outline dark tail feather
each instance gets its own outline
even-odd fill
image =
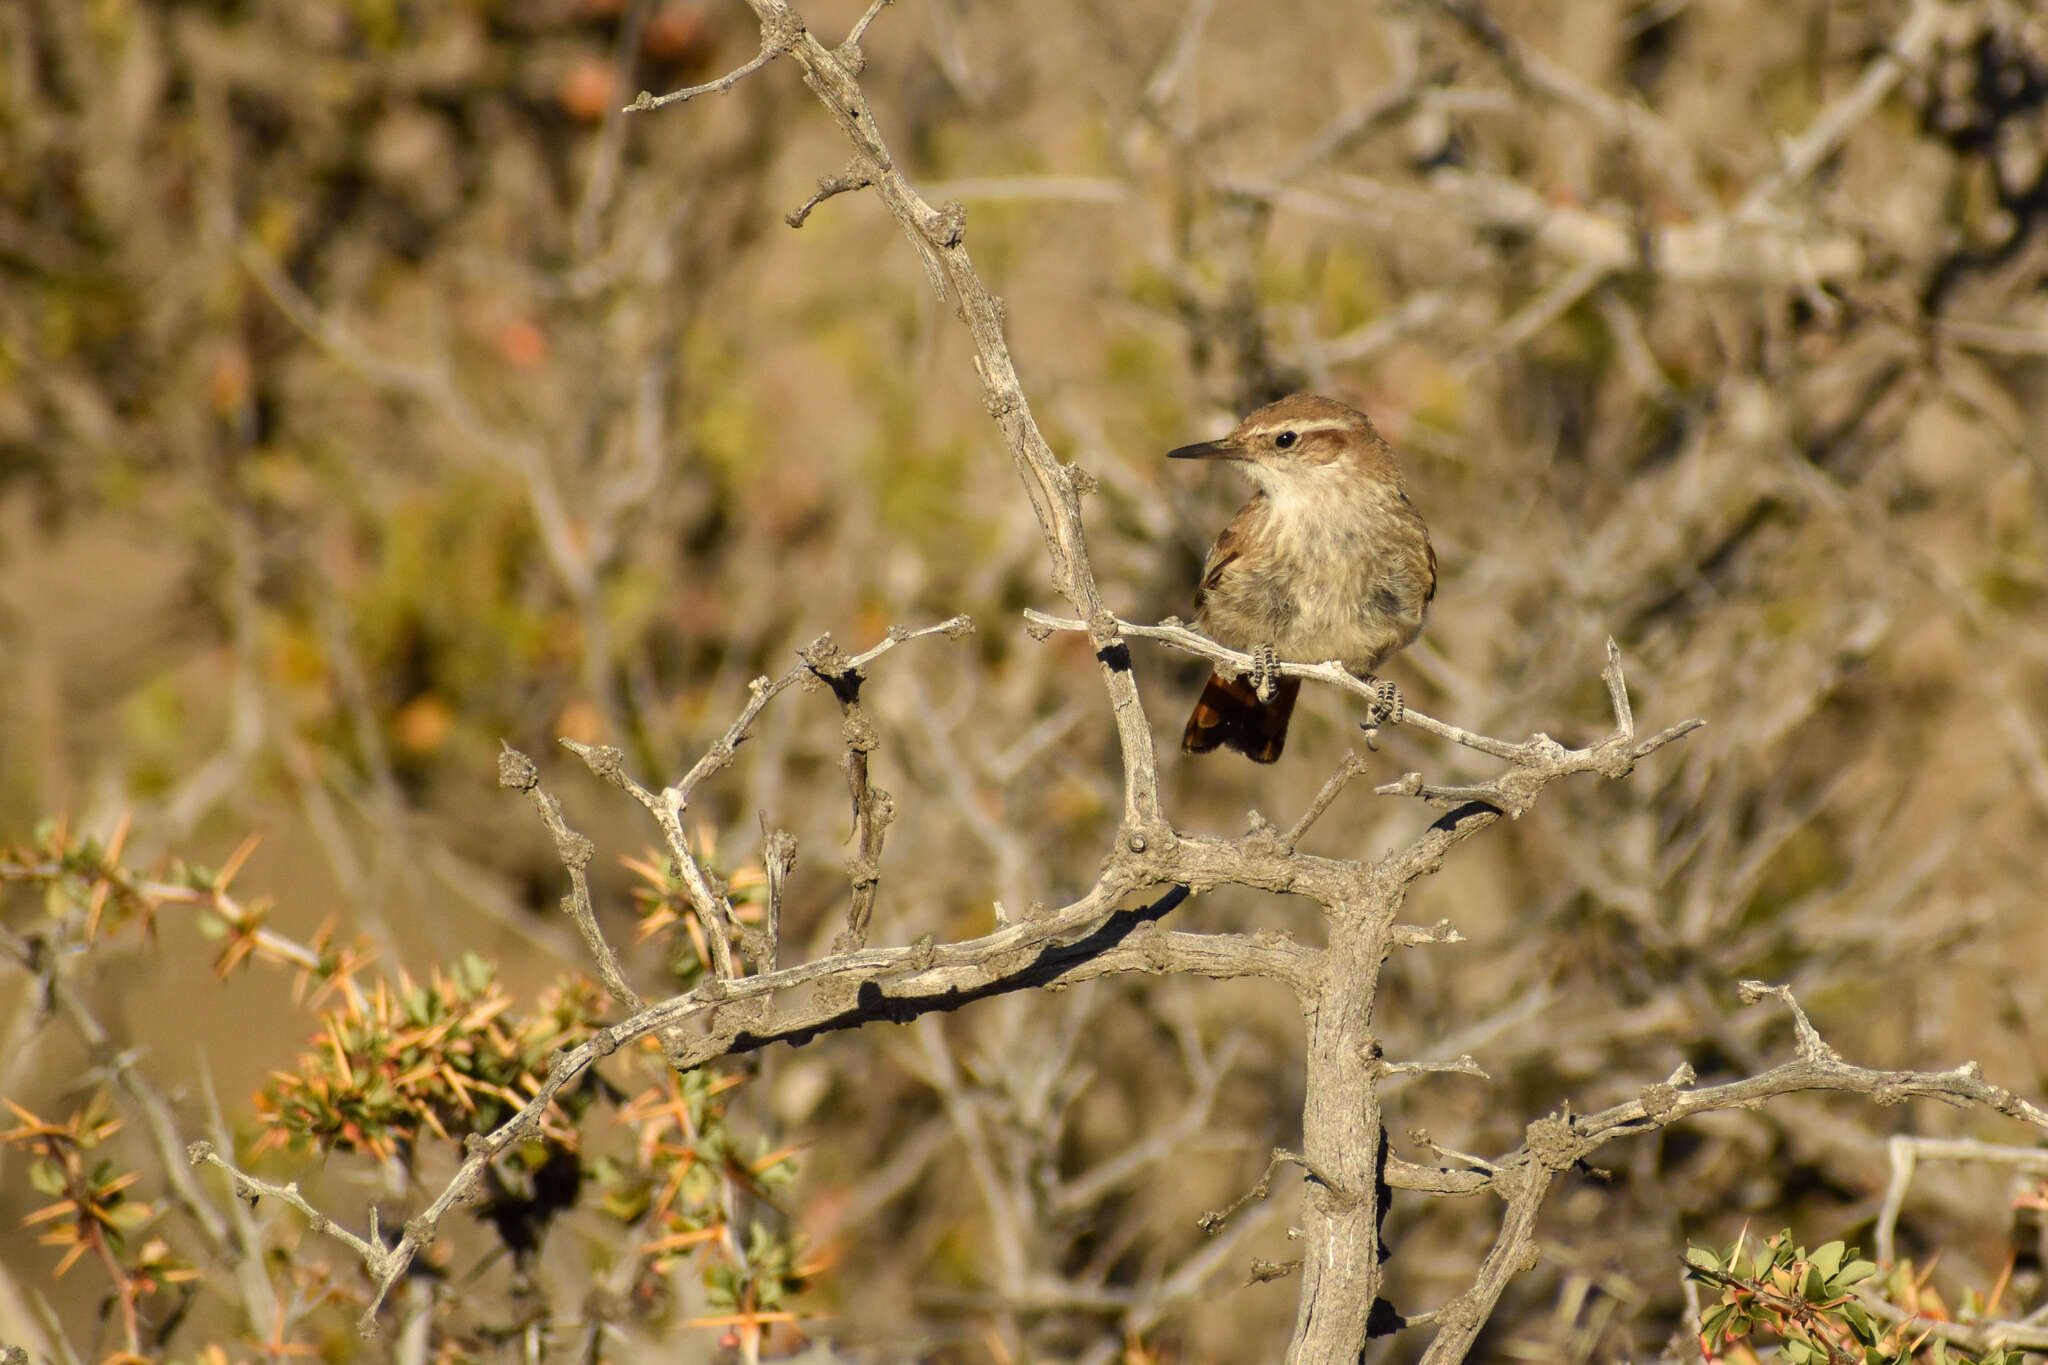
[[[1189,718],[1183,737],[1183,749],[1190,753],[1205,753],[1222,746],[1241,752],[1255,762],[1272,763],[1280,757],[1301,682],[1293,678],[1277,679],[1271,702],[1261,703],[1251,683],[1243,678],[1227,679],[1212,673]]]

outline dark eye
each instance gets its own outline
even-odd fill
[[[1278,448],[1285,449],[1294,445],[1297,439],[1296,433],[1289,431],[1284,431],[1275,436],[1274,443]]]

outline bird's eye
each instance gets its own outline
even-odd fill
[[[1278,448],[1284,449],[1292,447],[1297,439],[1296,433],[1289,431],[1284,431],[1275,436],[1274,443]]]

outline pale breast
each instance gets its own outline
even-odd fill
[[[1300,498],[1269,488],[1273,501],[1260,541],[1214,578],[1203,599],[1202,626],[1219,641],[1245,650],[1269,644],[1284,658],[1303,663],[1337,659],[1354,672],[1370,672],[1416,637],[1422,627],[1428,597],[1426,532],[1414,510],[1398,498],[1342,499],[1340,505]]]

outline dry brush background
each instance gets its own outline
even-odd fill
[[[1621,784],[1571,786],[1465,848],[1405,916],[1450,919],[1467,942],[1394,959],[1379,1022],[1391,1058],[1477,1061],[1492,1078],[1423,1074],[1388,1085],[1396,1152],[1504,1150],[1536,1114],[1614,1104],[1688,1061],[1704,1079],[1759,1070],[1790,1047],[1784,1014],[1740,1005],[1739,979],[1787,982],[1842,1051],[1865,1065],[1947,1067],[1969,1056],[2024,1093],[2048,1071],[2040,876],[2048,824],[2048,18],[2018,1],[1276,5],[902,0],[874,21],[863,82],[901,167],[933,203],[957,198],[1039,421],[1098,484],[1084,508],[1106,601],[1134,621],[1185,611],[1202,552],[1242,489],[1159,458],[1274,394],[1309,386],[1358,402],[1396,443],[1444,568],[1428,634],[1390,670],[1416,706],[1480,732],[1604,733],[1603,641],[1617,638],[1648,725],[1700,713],[1713,723]],[[155,4],[29,0],[0,12],[0,802],[8,840],[49,814],[207,861],[264,832],[244,877],[301,936],[331,913],[414,966],[479,949],[525,989],[581,959],[546,832],[494,780],[499,739],[545,757],[559,735],[620,745],[645,779],[671,781],[796,649],[827,629],[850,649],[966,611],[974,637],[917,643],[874,672],[875,779],[895,795],[873,941],[956,938],[1088,886],[1119,809],[1114,740],[1084,640],[1027,635],[1020,611],[1052,606],[1041,540],[980,397],[963,334],[872,197],[845,194],[784,225],[847,151],[787,62],[683,107],[621,116],[630,95],[714,78],[759,46],[744,6],[627,0]],[[1129,1308],[1205,1246],[1195,1218],[1244,1192],[1301,1113],[1293,1002],[1258,985],[1165,979],[1025,996],[760,1057],[746,1121],[807,1149],[790,1216],[839,1258],[813,1299],[886,1357],[1114,1359]],[[1744,1221],[1869,1240],[1891,1132],[2015,1137],[1982,1116],[1799,1099],[1620,1145],[1545,1211],[1542,1268],[1519,1283],[1482,1351],[1500,1359],[1611,1359],[1660,1349],[1677,1324],[1684,1238],[1729,1240]],[[759,860],[762,812],[799,836],[787,940],[821,950],[843,922],[848,819],[838,708],[792,691],[691,812],[728,872]],[[161,947],[97,962],[93,996],[169,1086],[243,1095],[309,1031],[272,977],[212,982],[193,934],[165,931]],[[1135,648],[1176,824],[1235,833],[1251,807],[1290,823],[1352,743],[1351,706],[1314,687],[1276,769],[1171,751],[1199,669]],[[2004,1175],[1963,1166],[1922,1176],[1901,1225],[1903,1255],[1942,1250],[1945,1283],[1988,1286],[2017,1249],[2016,1301],[2040,1293],[2037,1229],[2013,1222]],[[1144,1338],[1187,1362],[1258,1359],[1286,1336],[1293,1290],[1243,1282],[1254,1258],[1287,1259],[1283,1198]],[[1416,1312],[1469,1278],[1494,1206],[1394,1201],[1390,1297]],[[604,913],[629,937],[622,856],[649,843],[638,814],[572,764],[542,759],[579,828],[597,840]],[[29,1043],[38,1017],[25,989],[11,1016],[0,1093],[55,1103],[79,1075],[78,1053]],[[1354,784],[1309,844],[1369,853],[1422,819]],[[1321,932],[1297,904],[1239,891],[1191,899],[1178,925]],[[1456,750],[1395,730],[1372,773],[1475,777]],[[16,1304],[48,1259],[16,1237],[0,1245]],[[805,17],[836,39],[863,7],[820,0]],[[31,1207],[9,1180],[0,1219]]]

